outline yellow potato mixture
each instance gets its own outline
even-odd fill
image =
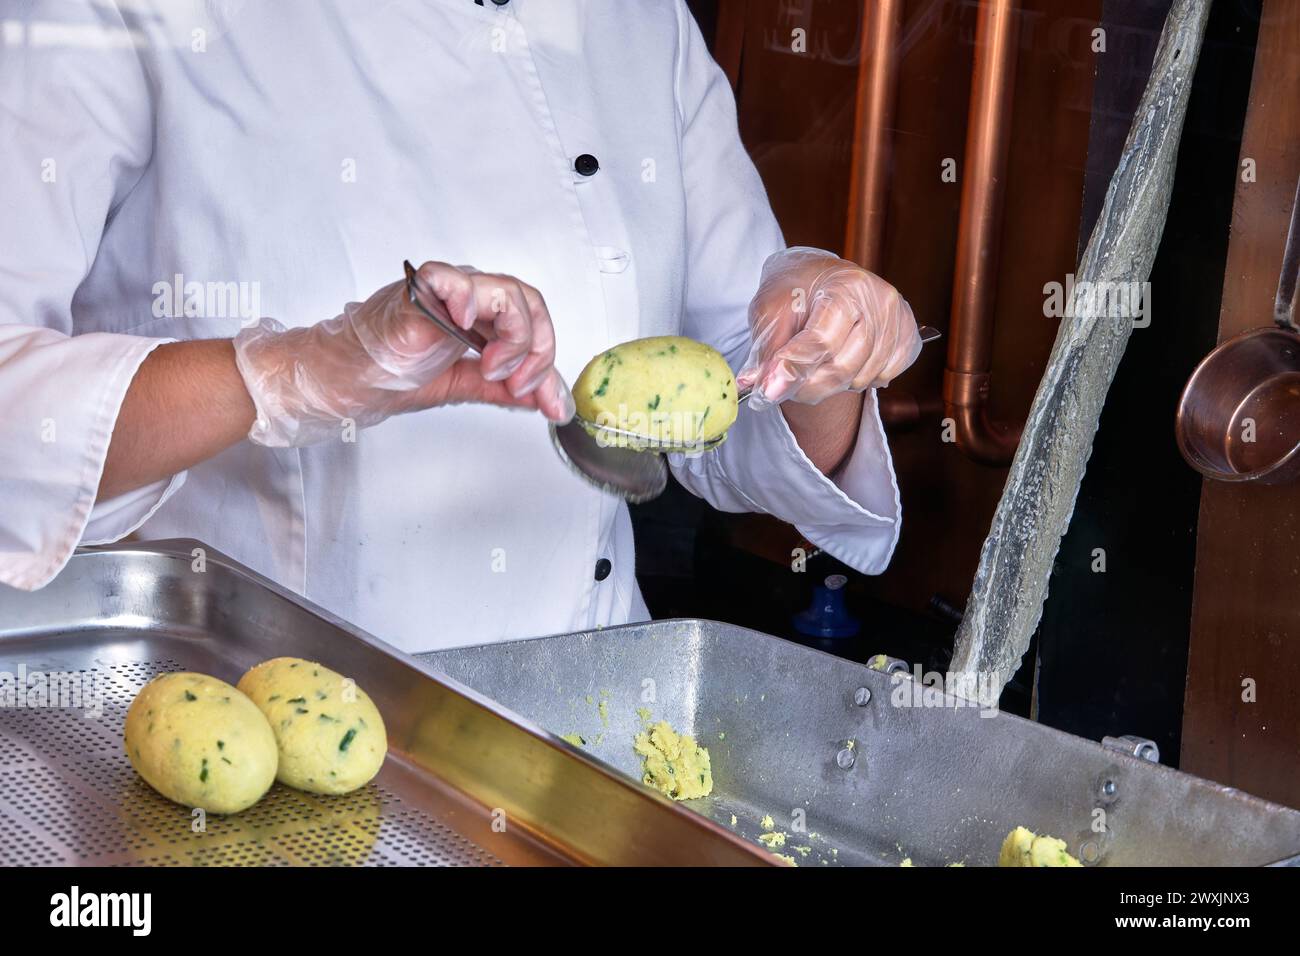
[[[659,790],[676,801],[707,796],[713,788],[709,751],[698,745],[692,736],[677,733],[666,720],[660,722],[637,734],[634,740],[634,749],[643,759],[643,783]]]
[[[253,702],[236,688],[216,678],[196,673],[171,673],[158,676],[141,690],[128,709],[125,721],[124,743],[129,761],[142,778],[160,794],[178,803],[220,814],[237,813],[258,801],[275,781],[277,766],[276,742],[266,719]]]
[[[278,780],[291,787],[320,794],[344,794],[364,786],[379,772],[387,752],[387,737],[383,720],[370,698],[353,682],[317,663],[295,658],[277,658],[261,663],[244,674],[238,686],[265,715],[279,748]]]
[[[645,437],[652,443],[683,444],[709,442],[722,437],[738,416],[737,390],[731,370],[723,356],[709,346],[684,337],[666,336],[641,339],[618,345],[596,356],[583,371],[572,389],[578,415],[588,423],[604,427],[613,427]]]
[[[1001,847],[998,862],[999,867],[1082,867],[1081,863],[1069,854],[1065,841],[1049,836],[1039,836],[1024,827],[1017,827],[1008,834]]]

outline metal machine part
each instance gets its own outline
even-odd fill
[[[752,841],[780,831],[786,853],[802,867],[844,864],[896,865],[906,856],[919,865],[993,865],[1007,832],[1019,825],[1064,839],[1072,852],[1091,865],[1262,865],[1300,851],[1300,813],[1009,714],[987,712],[904,675],[886,673],[731,624],[677,619],[417,655],[428,667],[475,688],[556,733],[580,735],[588,753],[633,778],[642,772],[630,742],[647,721],[667,720],[677,730],[692,734],[711,754],[714,792],[689,806]],[[761,825],[771,815],[773,830]]]
[[[1210,7],[1208,0],[1173,0],[1148,82],[1101,212],[1079,266],[1071,317],[1063,320],[981,553],[966,611],[956,637],[951,669],[1000,690],[1017,670],[1040,620],[1053,563],[1071,518],[1107,394],[1130,337],[1163,230],[1171,193],[1183,122]]]
[[[1117,737],[1107,736],[1102,739],[1102,745],[1108,749],[1127,754],[1152,763],[1159,763],[1160,757],[1158,745],[1152,740],[1133,735],[1125,735]]]
[[[83,550],[46,588],[30,593],[0,588],[0,865],[483,865],[553,863],[762,865],[775,862],[771,855],[568,747],[565,743],[469,689],[433,675],[410,658],[195,541],[173,541]],[[203,817],[158,795],[133,772],[122,747],[124,712],[140,687],[158,672],[193,670],[233,682],[251,665],[278,655],[313,659],[358,681],[383,713],[389,736],[389,757],[377,778],[363,789],[342,797],[315,796],[276,784],[260,802],[238,815]],[[39,686],[61,689],[43,701]]]

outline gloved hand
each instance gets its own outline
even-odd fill
[[[749,405],[758,408],[788,400],[814,405],[837,393],[886,386],[917,358],[923,345],[910,307],[892,285],[857,265],[820,249],[793,247],[773,254],[764,263],[759,286],[749,308],[752,342],[749,354],[737,377],[739,387],[755,386]]]
[[[409,302],[404,280],[383,287],[363,303],[349,303],[341,316],[308,327],[287,329],[270,318],[240,332],[234,340],[237,365],[258,412],[248,438],[256,443],[274,447],[300,446],[338,436],[344,419],[366,428],[394,415],[438,405],[472,402],[535,408],[559,423],[573,417],[573,397],[554,366],[555,334],[545,303],[538,291],[514,278],[431,261],[419,268],[420,283],[438,297],[459,327],[475,328],[490,340],[481,358],[465,358],[466,347],[441,331]]]

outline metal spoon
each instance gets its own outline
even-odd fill
[[[667,471],[662,457],[619,442],[617,434],[610,440],[599,441],[588,429],[601,430],[576,416],[569,423],[561,425],[550,423],[549,429],[553,445],[564,462],[582,478],[604,491],[620,496],[633,503],[649,500],[660,495],[666,486]],[[416,270],[409,261],[404,261],[408,298],[424,315],[445,333],[481,355],[487,344],[487,339],[474,329],[463,329],[456,325],[441,300],[421,284]]]
[[[634,503],[650,500],[661,494],[666,486],[668,470],[663,455],[672,452],[706,452],[721,443],[725,436],[703,441],[668,443],[615,427],[588,422],[576,415],[570,422],[562,425],[550,423],[549,432],[556,451],[577,475],[602,490]],[[428,318],[446,333],[481,355],[488,341],[474,329],[465,330],[456,325],[439,299],[421,285],[414,267],[407,260],[404,264],[409,300]],[[919,330],[922,343],[939,339],[941,332],[926,325]],[[744,389],[736,396],[739,404],[750,398],[752,389]]]

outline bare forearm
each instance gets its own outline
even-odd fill
[[[827,399],[814,406],[786,401],[780,407],[798,443],[815,467],[828,476],[836,471],[854,448],[862,414],[864,397],[860,392],[845,392]]]
[[[155,349],[141,365],[127,391],[111,439],[97,498],[102,501],[163,479],[211,457],[242,439],[248,433],[255,416],[254,406],[236,366],[232,341],[219,339],[164,344]]]

